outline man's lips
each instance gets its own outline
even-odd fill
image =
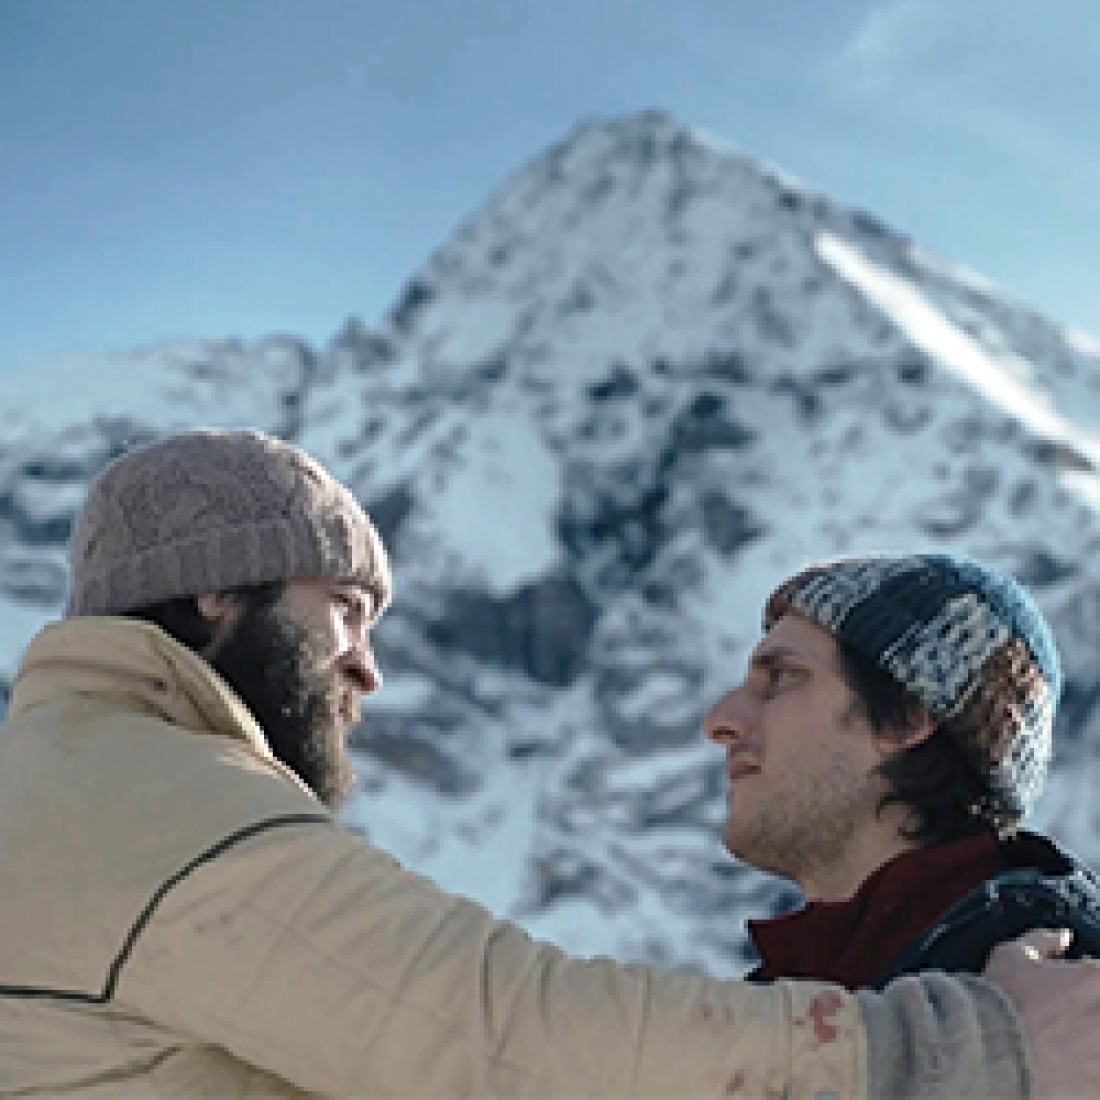
[[[730,758],[727,767],[727,775],[731,783],[760,771],[760,766],[755,760],[747,756],[739,755]]]

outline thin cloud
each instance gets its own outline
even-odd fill
[[[841,89],[857,94],[875,93],[890,90],[904,71],[911,69],[930,44],[919,41],[926,37],[931,26],[926,18],[926,8],[912,0],[893,0],[875,7],[864,16],[842,49],[839,56],[826,67],[826,75]]]
[[[847,108],[919,128],[941,141],[962,143],[1015,164],[1027,164],[1042,172],[1057,164],[1055,183],[1084,202],[1086,187],[1093,193],[1100,182],[1100,151],[1096,143],[1094,105],[1100,95],[1100,5],[1087,0],[889,0],[868,10],[838,52],[822,66],[820,76],[827,91]]]
[[[870,7],[852,31],[831,68],[834,78],[854,86],[877,84],[900,91],[913,88],[909,81],[915,77],[995,96],[1022,105],[1067,106],[1082,120],[1091,114],[1083,101],[1078,108],[1065,102],[1068,93],[1095,86],[1095,67],[1100,58],[1100,7],[1091,0],[901,0],[886,0]]]

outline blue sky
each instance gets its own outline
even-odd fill
[[[1100,121],[1100,4],[1087,0],[435,0],[0,0],[0,368],[34,366],[67,352],[136,348],[173,336],[254,338],[287,331],[322,346],[352,313],[372,324],[397,297],[402,284],[508,174],[564,135],[581,117],[622,115],[657,106],[850,205],[871,210],[933,252],[974,269],[1061,322],[1100,336]]]

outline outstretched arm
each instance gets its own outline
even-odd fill
[[[216,1047],[306,1092],[333,1097],[396,1094],[461,1097],[828,1095],[874,1100],[968,1096],[1026,1100],[1028,1076],[1020,1022],[1007,997],[981,977],[938,974],[901,979],[881,994],[849,995],[834,987],[796,982],[755,985],[570,958],[463,899],[446,895],[368,845],[333,826],[307,823],[259,832],[202,864],[159,898],[119,977],[117,1003],[171,1030]]]

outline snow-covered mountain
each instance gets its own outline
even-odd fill
[[[174,344],[82,366],[81,372],[21,378],[0,401],[1,671],[9,680],[31,631],[62,608],[65,541],[87,478],[130,441],[197,424],[256,426],[299,442],[353,487],[378,521],[395,559],[397,598],[375,639],[387,680],[356,734],[362,784],[347,819],[413,866],[570,948],[740,973],[745,963],[744,917],[791,901],[788,890],[730,861],[717,840],[727,801],[721,754],[701,737],[701,714],[741,674],[767,590],[805,562],[845,553],[936,548],[999,562],[1030,586],[1054,625],[1068,670],[1054,778],[1035,821],[1100,863],[1100,825],[1089,790],[1100,777],[1100,574],[1090,567],[1100,548],[1100,345],[1060,329],[972,275],[939,262],[869,215],[843,206],[657,113],[584,124],[509,180],[408,283],[393,310],[372,329],[353,319],[323,352],[285,336],[259,342]]]

